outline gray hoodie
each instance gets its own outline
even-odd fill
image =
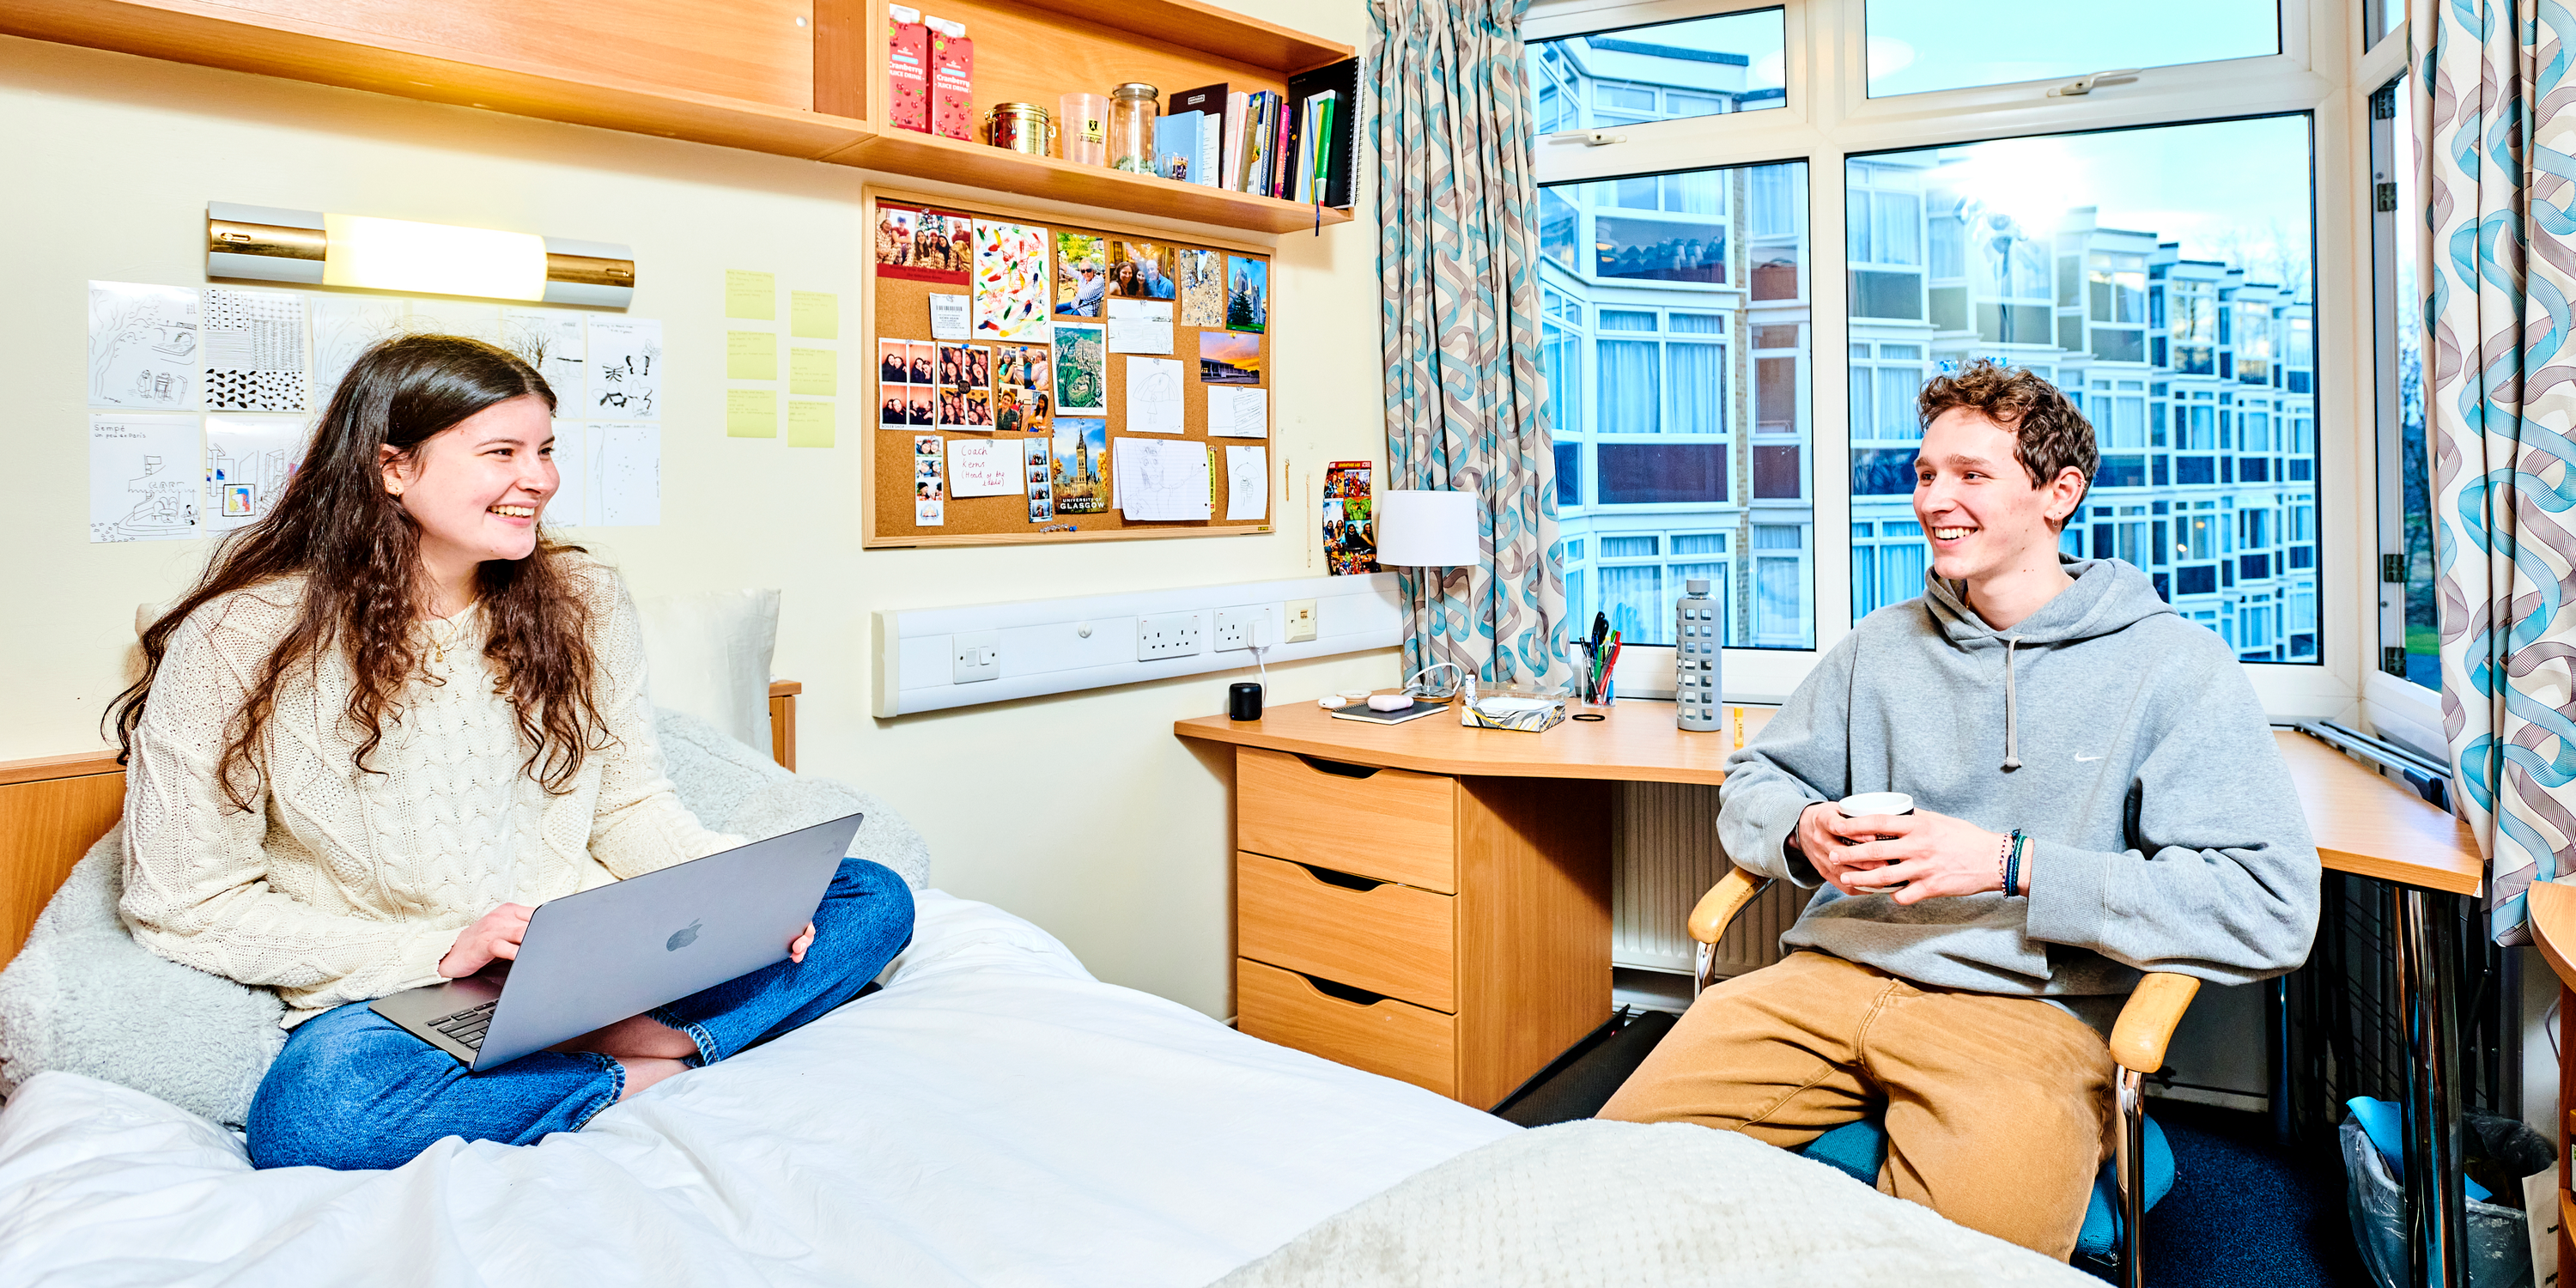
[[[2227,985],[2285,973],[2306,959],[2318,915],[2320,867],[2296,794],[2250,682],[2220,636],[2173,614],[2138,568],[2113,560],[2067,561],[2076,582],[2008,631],[1990,629],[1949,584],[1928,576],[1926,597],[1877,610],[1829,652],[1755,741],[1730,757],[1718,824],[1722,845],[1735,864],[1809,887],[1821,882],[1815,868],[1783,847],[1805,805],[1872,790],[1909,792],[1919,808],[1956,816],[1992,832],[2027,831],[2028,898],[1994,892],[1901,906],[1885,895],[1846,896],[1826,886],[1781,941],[1787,947],[1817,949],[1921,983],[1992,993],[2047,996],[2103,1029],[2144,970],[2172,971]]]

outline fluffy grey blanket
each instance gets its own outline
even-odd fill
[[[117,911],[123,860],[120,829],[111,829],[77,865],[49,903],[19,954],[0,975],[0,1097],[43,1070],[59,1069],[131,1087],[230,1127],[244,1122],[253,1092],[284,1040],[281,1004],[271,990],[246,986],[162,959],[133,943]],[[881,801],[844,783],[793,774],[696,718],[662,710],[655,723],[669,774],[682,801],[708,826],[750,837],[771,836],[859,811],[868,814],[848,853],[886,865],[918,890],[927,882],[927,843],[909,823]]]
[[[1532,1130],[1475,1150],[1418,1174],[1311,1229],[1272,1253],[1224,1277],[1215,1288],[1629,1288],[1843,1288],[1847,1285],[1903,1283],[1912,1288],[2042,1285],[2099,1288],[2098,1281],[2059,1262],[1952,1223],[1918,1205],[1884,1196],[1834,1170],[1738,1134],[1693,1126],[1585,1121]]]

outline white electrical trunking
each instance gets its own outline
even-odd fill
[[[1264,660],[1281,662],[1392,647],[1401,643],[1404,615],[1394,573],[1310,578],[983,605],[875,612],[873,674],[876,716],[885,717],[1255,666],[1251,644],[1261,644]]]

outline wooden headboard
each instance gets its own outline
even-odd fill
[[[85,754],[16,761],[0,761],[0,967],[13,959],[41,912],[77,861],[119,820],[126,778],[113,750]],[[773,759],[792,771],[796,763],[796,702],[803,686],[797,681],[773,681],[770,687]]]

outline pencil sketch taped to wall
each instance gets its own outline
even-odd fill
[[[588,319],[588,358],[589,404],[598,419],[657,420],[663,349],[660,321],[647,319],[592,317]],[[601,498],[594,493],[594,506]]]
[[[200,302],[194,289],[92,280],[89,284],[89,338],[88,403],[94,406],[144,408],[188,408],[198,405],[197,375],[200,358]]]

